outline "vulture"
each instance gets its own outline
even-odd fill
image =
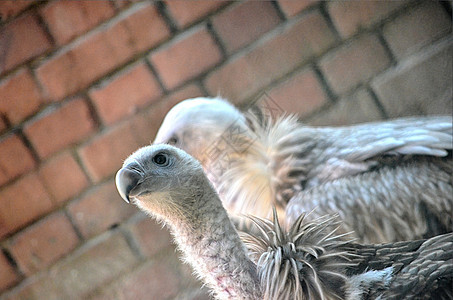
[[[343,228],[345,232],[353,231],[358,241],[369,243],[380,243],[427,238],[453,230],[453,203],[452,116],[413,117],[341,127],[312,127],[300,123],[295,116],[285,115],[274,119],[252,109],[244,114],[222,98],[195,98],[182,101],[168,112],[155,138],[154,144],[166,143],[182,149],[200,161],[233,220],[237,220],[238,216],[252,214],[262,218],[272,218],[272,208],[276,207],[283,224],[288,227],[305,211],[313,211],[309,218],[338,213],[344,224]],[[243,224],[236,222],[239,229],[244,229]]]
[[[205,174],[199,161],[180,149],[166,144],[142,147],[127,158],[115,178],[117,188],[121,196],[126,202],[134,204],[154,218],[168,226],[185,259],[218,299],[453,299],[453,233],[435,236],[429,239],[382,244],[361,244],[346,240],[343,234],[337,234],[336,229],[341,225],[336,216],[324,216],[308,221],[307,214],[301,214],[287,231],[281,225],[275,211],[273,221],[256,217],[250,217],[259,233],[254,235],[246,234],[241,237],[231,221],[215,189]]]

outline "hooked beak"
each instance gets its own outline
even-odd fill
[[[117,189],[121,197],[128,203],[130,203],[129,193],[138,183],[142,176],[138,171],[131,169],[126,166],[126,167],[121,168],[117,173],[115,179]]]

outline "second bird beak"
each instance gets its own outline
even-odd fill
[[[128,203],[130,203],[129,193],[138,183],[141,178],[141,174],[136,171],[130,169],[126,167],[121,168],[117,173],[115,179],[117,189],[121,197]]]

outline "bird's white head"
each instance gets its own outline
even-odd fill
[[[140,208],[161,220],[168,221],[173,217],[184,218],[183,212],[189,213],[198,206],[193,201],[194,197],[189,200],[188,196],[191,196],[202,193],[201,189],[206,187],[206,179],[202,168],[199,162],[182,150],[166,144],[148,146],[141,148],[128,157],[125,161],[122,168],[116,173],[116,185],[120,195],[127,203],[131,202],[135,204]]]
[[[199,97],[185,100],[174,106],[167,114],[154,140],[154,144],[167,143],[182,149],[199,159],[198,154],[207,148],[209,144],[216,140],[229,129],[234,128],[246,128],[246,120],[239,110],[222,98],[209,98]]]

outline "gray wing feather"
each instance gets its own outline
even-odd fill
[[[393,273],[388,286],[376,288],[370,292],[369,299],[374,299],[379,295],[384,299],[451,299],[452,295],[453,275],[453,233],[440,235],[427,240],[411,241],[402,242],[391,244],[359,246],[352,252],[357,254],[356,262],[360,267],[353,272],[361,271],[363,267],[371,268],[375,270],[380,270],[392,266],[393,268]]]
[[[437,117],[409,118],[381,122],[369,123],[345,127],[329,128],[305,128],[305,130],[312,130],[311,136],[318,141],[312,151],[316,153],[314,167],[309,177],[315,180],[310,184],[315,184],[340,177],[353,175],[367,170],[377,165],[380,158],[392,155],[396,157],[412,155],[418,155],[444,157],[453,149],[453,134],[452,117],[445,116]]]
[[[353,176],[339,178],[335,180],[323,182],[311,188],[297,193],[291,198],[286,207],[287,222],[291,224],[302,212],[315,210],[312,216],[339,212],[347,231],[353,230],[356,237],[363,241],[370,242],[381,242],[411,239],[418,239],[443,233],[453,230],[453,203],[452,199],[453,189],[452,181],[453,161],[430,157],[424,157],[417,159],[411,159],[400,163],[397,168],[390,166],[385,166],[378,169]]]
[[[390,154],[446,156],[448,150],[452,150],[453,144],[452,117],[445,117],[409,118],[377,123],[369,123],[347,127],[338,128],[339,133],[332,145],[333,147],[338,149],[339,156],[347,160],[357,161],[369,159],[379,155]]]

